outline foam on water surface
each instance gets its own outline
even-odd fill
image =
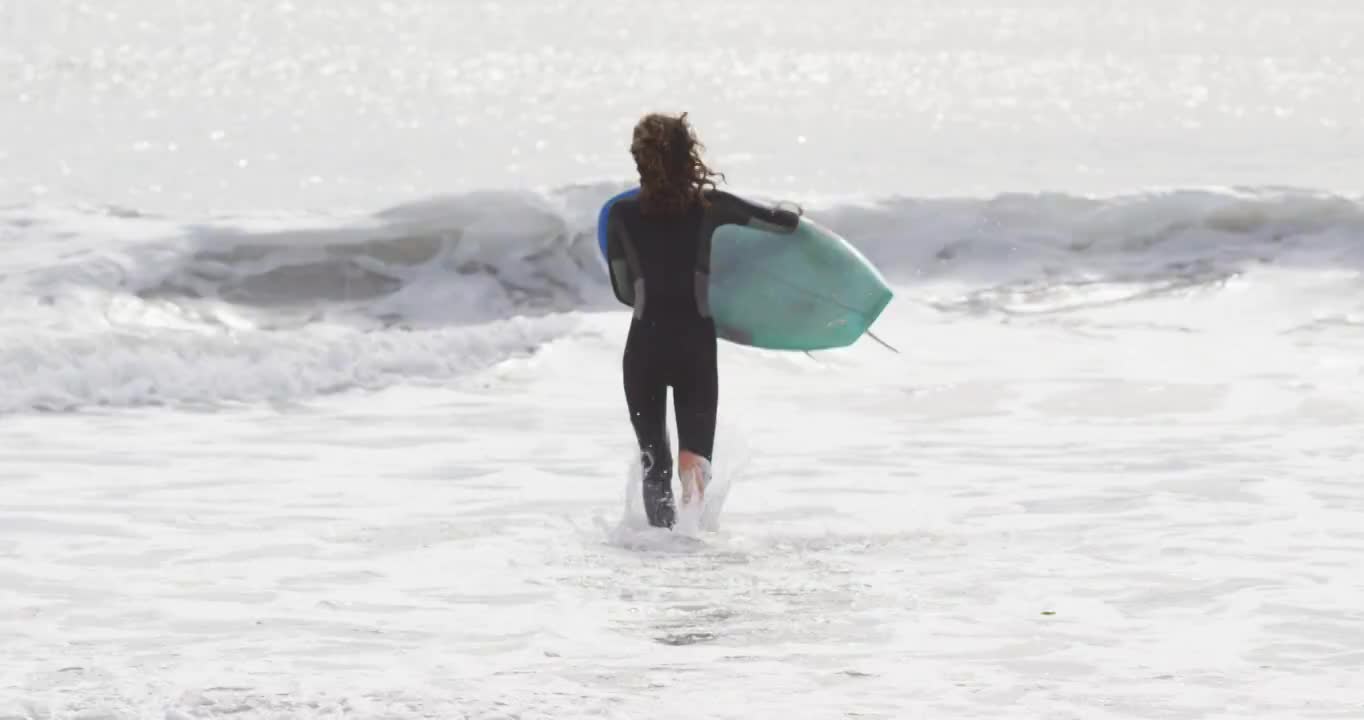
[[[1113,4],[956,2],[690,2],[649,8],[626,2],[19,2],[0,3],[0,684],[0,718],[759,718],[1354,718],[1364,714],[1358,477],[1364,389],[1362,9],[1346,0]],[[810,357],[721,346],[720,425],[710,507],[684,509],[677,533],[642,527],[618,362],[629,318],[612,301],[593,238],[599,204],[630,183],[628,128],[642,111],[688,109],[734,192],[798,203],[880,266],[897,295],[874,329],[904,354],[867,343]]]
[[[27,378],[0,390],[3,411],[303,400],[325,393],[447,379],[488,366],[575,331],[583,314],[616,309],[595,243],[597,207],[620,188],[606,184],[564,188],[553,192],[491,191],[436,197],[362,215],[230,218],[192,222],[95,209],[12,208],[0,213],[0,242],[13,251],[0,282],[0,365]],[[1020,193],[982,200],[895,197],[806,208],[809,213],[855,244],[897,287],[898,304],[930,307],[948,316],[1049,317],[1059,322],[1088,309],[1135,324],[1167,323],[1164,309],[1189,299],[1239,298],[1249,288],[1263,288],[1255,322],[1218,313],[1222,302],[1188,304],[1172,327],[1216,326],[1221,333],[1254,333],[1267,326],[1305,338],[1335,329],[1347,340],[1362,313],[1357,278],[1364,261],[1358,238],[1364,235],[1364,204],[1350,197],[1297,191],[1245,190],[1156,193],[1098,199]]]
[[[9,679],[18,716],[110,715],[419,717],[692,714],[701,687],[708,717],[740,717],[756,711],[881,717],[1021,715],[1339,717],[1358,708],[1358,587],[1350,574],[1364,538],[1355,532],[1358,392],[1342,392],[1359,367],[1313,363],[1286,340],[1219,358],[1214,334],[1128,329],[1122,341],[1053,323],[1001,326],[991,319],[916,320],[913,363],[868,347],[823,360],[726,349],[718,477],[733,480],[718,525],[672,534],[641,527],[622,502],[638,487],[624,469],[632,441],[614,386],[621,317],[607,314],[573,338],[438,388],[404,388],[317,400],[289,409],[246,409],[191,415],[168,410],[12,417],[5,425],[4,593]],[[1146,341],[1145,359],[1130,357],[1130,334]],[[1064,357],[1035,354],[1038,345],[1070,349]]]

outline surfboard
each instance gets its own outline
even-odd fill
[[[712,237],[709,301],[719,337],[734,343],[763,349],[808,351],[838,348],[853,344],[868,330],[894,296],[882,274],[849,242],[809,218],[802,217],[794,232],[784,233],[737,225],[722,225]],[[606,258],[606,222],[612,203],[638,193],[638,187],[609,198],[599,213],[598,238],[602,257]]]

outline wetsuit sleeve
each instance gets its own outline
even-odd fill
[[[618,213],[613,209],[608,212],[607,229],[607,244],[608,270],[615,295],[620,302],[628,306],[633,306],[635,301],[635,280],[631,269],[633,264],[629,260],[628,240],[625,227]]]
[[[754,203],[727,192],[717,191],[711,197],[712,205],[717,212],[717,224],[735,224],[755,227],[766,230],[789,233],[795,230],[799,223],[800,215],[789,210],[765,206]]]

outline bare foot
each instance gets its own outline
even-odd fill
[[[710,479],[710,463],[703,457],[686,450],[679,450],[679,477],[682,488],[682,504],[690,504],[694,490],[698,499],[703,501],[706,487]]]

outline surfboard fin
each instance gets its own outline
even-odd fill
[[[900,351],[883,340],[869,330],[865,333],[877,342],[888,349],[897,354],[901,354]]]

